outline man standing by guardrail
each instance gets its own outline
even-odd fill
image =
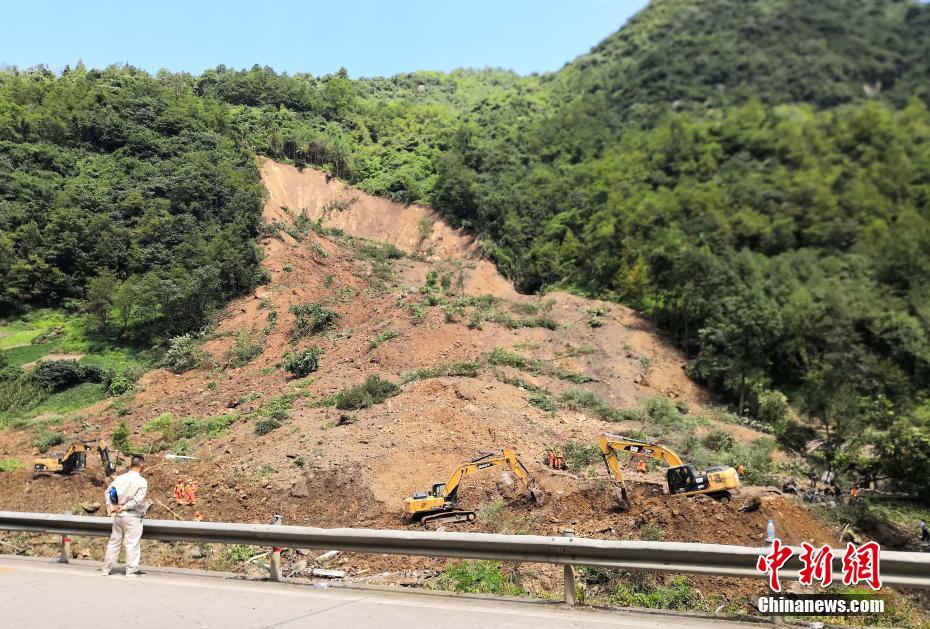
[[[139,577],[140,545],[143,529],[142,519],[147,509],[145,498],[147,491],[147,482],[141,475],[144,470],[144,456],[136,455],[131,458],[131,469],[113,480],[107,489],[105,497],[108,513],[114,514],[112,532],[107,546],[104,563],[101,572],[102,576],[108,576],[117,560],[122,546],[126,547],[126,577]]]

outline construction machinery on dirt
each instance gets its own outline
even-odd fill
[[[520,461],[513,450],[505,449],[500,452],[487,454],[462,464],[454,471],[446,482],[434,484],[428,492],[419,492],[404,500],[404,511],[411,519],[425,524],[432,521],[441,520],[449,523],[474,520],[477,516],[474,512],[457,508],[458,490],[462,479],[469,475],[506,464],[514,474],[527,488],[537,506],[542,505],[545,497],[531,478],[525,467]]]
[[[100,457],[102,463],[105,476],[110,477],[116,472],[116,466],[112,461],[107,443],[101,439],[94,441],[79,441],[71,444],[63,455],[40,458],[34,459],[34,471],[42,473],[52,473],[69,474],[86,469],[87,461],[87,454],[95,449]]]
[[[618,489],[616,498],[621,509],[628,510],[632,504],[625,484],[617,453],[625,452],[630,454],[664,461],[669,467],[666,473],[667,485],[669,494],[685,496],[706,495],[725,504],[732,498],[731,491],[740,487],[741,483],[736,470],[728,466],[713,466],[704,471],[698,471],[692,464],[685,464],[677,454],[663,445],[610,434],[602,434],[598,444],[609,473]]]

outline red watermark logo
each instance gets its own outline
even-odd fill
[[[864,583],[874,590],[879,590],[882,586],[880,575],[880,547],[878,543],[871,541],[858,546],[848,542],[842,560],[842,581],[844,585],[850,586]],[[834,551],[827,545],[817,548],[807,543],[802,543],[799,558],[802,566],[799,572],[799,584],[811,587],[815,581],[820,583],[821,587],[828,587],[833,581],[833,567]],[[776,538],[772,542],[770,553],[759,555],[756,566],[757,570],[768,575],[770,589],[775,592],[781,592],[779,571],[794,554],[793,550]]]

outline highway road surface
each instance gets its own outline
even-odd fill
[[[667,614],[574,608],[538,601],[501,600],[475,596],[378,588],[340,586],[322,589],[311,585],[248,581],[204,573],[149,567],[145,576],[131,580],[116,572],[107,578],[99,576],[99,563],[83,562],[64,565],[46,559],[0,556],[0,626],[13,628],[61,626],[76,629],[220,628],[225,629],[269,627],[326,627],[379,629],[503,627],[517,629],[557,628],[562,629],[619,626],[647,629],[733,627],[759,627],[755,625]]]

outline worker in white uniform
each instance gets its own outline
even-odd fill
[[[117,560],[122,546],[126,547],[126,570],[125,577],[139,577],[140,545],[143,527],[142,520],[148,505],[146,501],[147,481],[141,476],[145,465],[144,456],[136,455],[131,458],[131,470],[115,478],[106,490],[105,498],[108,512],[113,514],[112,534],[109,540],[101,573],[104,576],[108,576]]]

